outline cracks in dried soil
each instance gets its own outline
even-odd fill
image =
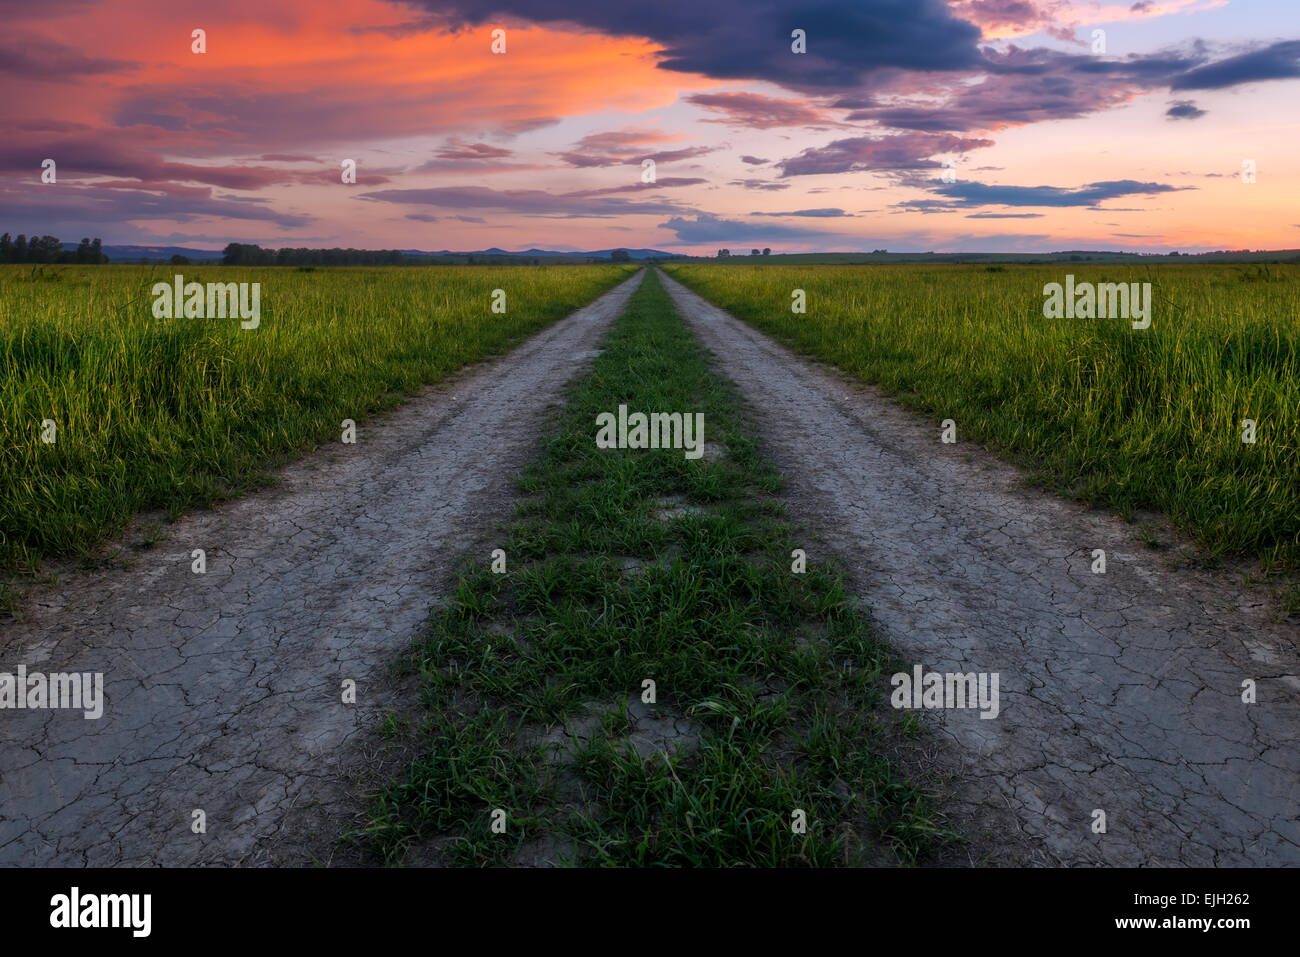
[[[1156,553],[1135,547],[1132,526],[1026,487],[1018,471],[969,443],[942,446],[936,428],[841,374],[799,357],[661,274],[678,308],[755,410],[771,457],[784,476],[791,509],[849,563],[848,579],[870,605],[876,622],[897,650],[931,670],[1000,672],[1003,711],[997,720],[980,720],[976,711],[949,711],[938,722],[950,745],[937,750],[935,766],[953,780],[953,815],[1006,840],[1008,819],[1038,847],[1035,859],[1074,865],[1292,865],[1300,863],[1300,709],[1295,692],[1300,671],[1295,627],[1279,623],[1227,576],[1167,566]],[[1091,551],[1106,549],[1107,572],[1091,574]],[[1242,703],[1242,681],[1257,681],[1258,704]],[[1093,809],[1106,811],[1107,833],[1092,834]]]
[[[85,720],[80,711],[5,711],[0,726],[0,864],[59,866],[262,864],[306,855],[302,822],[341,815],[356,801],[345,770],[365,761],[360,751],[374,747],[377,719],[399,703],[385,667],[418,633],[458,554],[486,534],[484,515],[507,517],[511,475],[530,456],[547,408],[590,357],[644,275],[640,272],[590,305],[529,339],[506,357],[472,368],[359,429],[357,445],[323,448],[285,470],[278,487],[178,521],[162,530],[156,546],[102,570],[73,572],[29,592],[23,619],[0,629],[1,671],[25,662],[32,670],[103,672],[106,706],[101,720]],[[190,553],[195,547],[207,550],[207,574],[192,574]],[[342,680],[357,681],[357,706],[341,704]],[[191,833],[191,810],[206,811],[207,834]]]

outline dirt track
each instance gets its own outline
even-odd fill
[[[1262,602],[1228,577],[1167,568],[1158,554],[1135,546],[1132,526],[1025,487],[1017,471],[968,442],[940,445],[938,423],[931,424],[815,362],[804,360],[664,276],[677,307],[755,409],[771,456],[786,478],[793,512],[850,563],[850,581],[870,605],[886,637],[912,662],[940,672],[999,672],[1002,714],[983,721],[975,710],[925,711],[952,738],[943,760],[964,784],[955,796],[968,820],[981,818],[981,807],[1010,812],[1051,861],[1119,865],[1300,865],[1300,664],[1295,627],[1271,621]],[[1242,681],[1257,681],[1258,704],[1242,703]],[[1106,574],[1091,573],[1093,548],[1107,553]],[[1092,833],[1095,808],[1106,812],[1106,833]]]
[[[0,629],[0,670],[104,672],[105,714],[96,721],[66,709],[0,711],[0,865],[256,864],[270,861],[295,812],[333,785],[330,768],[343,748],[372,725],[389,703],[386,667],[415,635],[465,544],[508,512],[511,476],[533,451],[546,408],[590,356],[644,274],[639,274],[498,360],[473,369],[359,429],[357,444],[325,447],[284,471],[278,488],[168,525],[155,549],[132,556],[124,567],[74,574],[32,592],[24,621]],[[206,549],[207,574],[192,573],[190,552]],[[357,705],[342,704],[342,680],[356,680]],[[206,812],[207,834],[191,832],[193,809]]]

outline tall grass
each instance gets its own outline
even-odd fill
[[[1300,268],[1289,266],[1033,266],[987,267],[687,265],[668,266],[668,272],[716,304],[794,346],[898,395],[906,403],[957,423],[960,439],[979,439],[1037,468],[1038,476],[1056,489],[1129,516],[1138,508],[1160,509],[1215,554],[1261,558],[1267,565],[1295,568],[1300,562]],[[1064,282],[1067,271],[1079,282],[1151,282],[1154,302],[1152,327],[1137,331],[1124,319],[1049,319],[1042,316],[1045,283]],[[791,313],[791,291],[801,287],[807,294],[807,314]],[[1244,418],[1257,422],[1256,443],[1242,442]]]
[[[628,266],[559,266],[480,268],[372,268],[309,270],[196,267],[0,267],[0,564],[29,563],[46,555],[84,552],[142,509],[160,507],[173,512],[223,499],[264,479],[266,469],[322,440],[338,440],[342,419],[361,420],[421,386],[506,347],[597,297],[636,268]],[[189,282],[261,282],[261,326],[245,331],[237,319],[155,319],[150,287],[179,273]],[[55,444],[41,443],[41,423],[48,418],[57,425]],[[491,313],[491,292],[506,291],[506,314]]]

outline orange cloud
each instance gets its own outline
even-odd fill
[[[240,0],[217,7],[182,7],[158,0],[127,4],[118,0],[64,17],[41,8],[41,16],[14,24],[27,35],[60,44],[101,65],[92,83],[74,75],[65,82],[13,78],[3,113],[6,126],[54,121],[100,128],[133,128],[132,140],[174,153],[214,155],[214,150],[299,153],[350,143],[468,131],[519,132],[563,116],[615,109],[636,113],[675,101],[683,79],[655,69],[654,47],[646,41],[507,24],[507,53],[490,52],[490,27],[452,33],[433,29],[398,37],[358,26],[396,26],[403,12],[392,4],[373,0],[334,6],[299,0],[271,5]],[[204,29],[207,53],[191,53],[191,30]]]

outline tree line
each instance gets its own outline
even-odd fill
[[[48,235],[42,236],[33,235],[30,239],[23,233],[14,238],[7,232],[0,236],[0,263],[104,264],[109,262],[109,257],[102,252],[100,238],[83,238],[75,250],[64,250],[62,241],[56,237]]]
[[[235,266],[381,266],[466,264],[512,264],[528,262],[535,265],[541,263],[541,258],[505,254],[471,254],[417,255],[395,250],[371,250],[347,248],[314,249],[305,247],[272,249],[253,244],[229,243],[223,251],[222,265]],[[630,254],[625,250],[613,250],[610,257],[613,262],[630,262]],[[572,261],[601,262],[606,261],[598,258],[574,256]]]
[[[224,248],[223,265],[252,266],[375,266],[416,264],[429,257],[409,256],[398,250],[375,250],[331,248],[327,249],[293,248],[288,247],[277,249],[264,248],[254,244],[230,243]]]

